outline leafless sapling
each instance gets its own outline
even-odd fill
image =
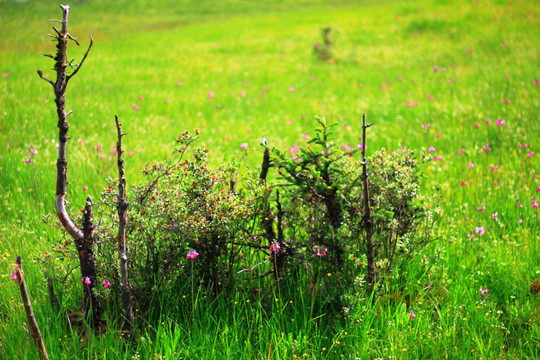
[[[368,288],[368,292],[372,294],[376,280],[376,275],[374,254],[373,241],[372,239],[373,227],[370,208],[369,187],[366,154],[366,129],[374,124],[366,124],[366,114],[363,114],[363,123],[362,127],[363,131],[362,138],[362,162],[363,170],[361,176],[363,180],[364,190],[364,215],[362,220],[366,231],[366,250],[368,270],[367,278]]]
[[[126,183],[122,145],[122,137],[127,134],[122,133],[122,128],[117,116],[115,116],[118,140],[116,149],[117,151],[117,162],[119,174],[118,196],[117,207],[119,219],[118,238],[118,245],[120,262],[121,284],[121,298],[123,315],[124,319],[123,324],[123,331],[129,334],[133,331],[133,317],[132,302],[129,282],[128,277],[128,262],[126,240],[126,227],[128,218],[127,211],[129,204],[126,200]]]
[[[56,198],[55,205],[58,217],[65,230],[70,234],[74,241],[79,255],[84,294],[84,308],[86,320],[92,327],[96,327],[100,324],[101,309],[99,300],[94,290],[97,281],[94,260],[94,228],[92,220],[92,198],[88,196],[85,207],[83,229],[74,224],[66,210],[65,203],[65,197],[67,193],[67,146],[69,125],[67,118],[73,111],[66,113],[65,106],[65,94],[68,83],[76,75],[83,65],[93,44],[93,40],[90,35],[90,44],[79,64],[75,64],[67,59],[67,45],[69,40],[73,40],[78,46],[78,41],[68,33],[68,27],[69,5],[60,5],[63,14],[62,21],[57,20],[62,24],[61,31],[53,26],[56,36],[51,35],[57,42],[56,47],[57,51],[55,56],[48,54],[43,54],[55,61],[54,68],[57,77],[55,82],[46,78],[41,70],[37,71],[38,75],[53,87],[58,120],[59,136],[57,168]],[[68,74],[68,68],[75,69]]]

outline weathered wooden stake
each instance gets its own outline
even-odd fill
[[[35,318],[28,293],[25,282],[23,270],[22,268],[21,257],[17,255],[16,260],[16,268],[15,268],[17,279],[19,280],[19,284],[21,295],[25,310],[29,326],[30,333],[38,350],[39,356],[41,360],[48,360],[49,358],[42,337],[39,327]]]

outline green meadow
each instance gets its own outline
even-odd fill
[[[277,299],[270,312],[239,291],[211,302],[201,300],[192,312],[189,292],[177,296],[186,298],[185,307],[161,307],[157,322],[138,322],[135,341],[124,341],[110,312],[105,312],[108,332],[84,337],[51,307],[42,257],[62,258],[54,251],[65,234],[43,220],[54,216],[58,131],[53,89],[35,73],[40,69],[53,80],[52,60],[42,55],[55,52],[50,20],[62,16],[58,3],[47,1],[0,1],[0,316],[0,359],[38,359],[37,352],[26,331],[26,319],[17,284],[11,278],[16,255],[21,255],[34,310],[50,359],[540,359],[540,159],[540,4],[536,1],[417,1],[279,0],[129,1],[79,0],[70,4],[69,31],[81,44],[69,43],[69,58],[82,59],[92,34],[94,44],[84,65],[68,85],[66,103],[69,115],[68,170],[70,212],[77,213],[88,195],[98,200],[109,178],[117,178],[115,113],[123,123],[127,186],[144,182],[144,165],[163,160],[173,152],[177,136],[185,130],[199,129],[212,165],[241,160],[243,168],[258,169],[262,159],[261,138],[266,136],[269,146],[283,149],[304,146],[316,125],[316,114],[338,124],[335,136],[340,147],[360,144],[362,113],[374,124],[367,134],[367,155],[384,148],[391,152],[406,147],[431,160],[422,166],[421,192],[436,200],[442,210],[431,233],[433,241],[399,269],[401,290],[384,289],[373,302],[365,298],[336,316],[314,310],[309,293]],[[78,311],[82,300],[82,282],[74,280],[72,287],[56,289],[65,311]],[[332,27],[332,58],[324,62],[314,54],[314,44],[322,45],[321,28]]]

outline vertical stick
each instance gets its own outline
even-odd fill
[[[364,215],[363,220],[366,231],[366,251],[368,266],[368,292],[372,294],[376,280],[376,276],[374,254],[372,235],[372,222],[370,210],[369,187],[366,154],[366,129],[374,124],[366,124],[366,115],[364,112],[363,117],[363,126],[362,124],[363,131],[362,140],[363,144],[362,149],[362,163],[363,169],[362,176],[364,187]]]
[[[121,284],[121,297],[124,320],[123,327],[123,331],[130,334],[133,329],[133,316],[132,303],[129,283],[128,278],[128,260],[126,246],[126,227],[128,218],[126,211],[130,204],[126,201],[126,184],[122,146],[122,137],[126,134],[122,133],[121,124],[118,119],[118,115],[115,115],[118,141],[117,142],[117,162],[119,174],[118,197],[117,207],[119,218],[118,241],[120,262]]]
[[[42,336],[35,318],[26,286],[21,261],[21,257],[17,255],[16,260],[16,274],[19,280],[21,295],[30,329],[30,333],[38,350],[39,356],[41,360],[48,360],[49,358],[43,341]]]

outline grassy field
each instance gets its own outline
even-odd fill
[[[0,359],[37,359],[37,354],[24,329],[25,318],[17,287],[10,277],[16,254],[22,255],[36,315],[52,359],[287,359],[291,358],[506,359],[540,358],[540,295],[531,291],[532,284],[540,279],[540,222],[535,204],[540,200],[540,58],[540,7],[536,1],[258,1],[113,1],[81,1],[71,4],[70,31],[82,44],[69,50],[71,58],[81,59],[91,34],[96,42],[84,66],[68,87],[67,110],[75,110],[70,117],[69,168],[69,201],[77,210],[88,194],[98,198],[108,178],[118,176],[112,149],[116,140],[114,117],[117,113],[124,126],[128,183],[139,183],[145,163],[161,160],[172,152],[176,136],[186,129],[199,128],[213,165],[239,156],[243,142],[248,144],[247,164],[255,168],[261,161],[260,138],[265,135],[271,146],[285,148],[305,143],[304,134],[312,134],[315,114],[340,124],[337,131],[341,143],[355,146],[359,141],[362,112],[375,124],[370,130],[368,153],[381,148],[392,150],[406,146],[434,158],[424,169],[423,193],[441,195],[442,214],[434,234],[435,241],[401,274],[408,284],[402,294],[385,294],[373,304],[365,301],[340,320],[329,323],[312,315],[308,298],[283,299],[270,314],[243,298],[223,299],[213,306],[202,303],[192,316],[184,309],[163,309],[162,322],[141,328],[138,342],[124,345],[116,332],[82,339],[49,306],[46,282],[36,258],[53,249],[61,233],[40,220],[54,211],[57,130],[54,95],[50,87],[35,74],[39,68],[52,78],[51,61],[41,55],[54,51],[48,20],[62,15],[56,3],[32,0],[25,2],[0,1],[0,301]],[[320,28],[331,25],[334,42],[334,61],[323,62],[313,56],[313,44],[321,42]],[[73,303],[81,292],[66,290],[64,303]]]

